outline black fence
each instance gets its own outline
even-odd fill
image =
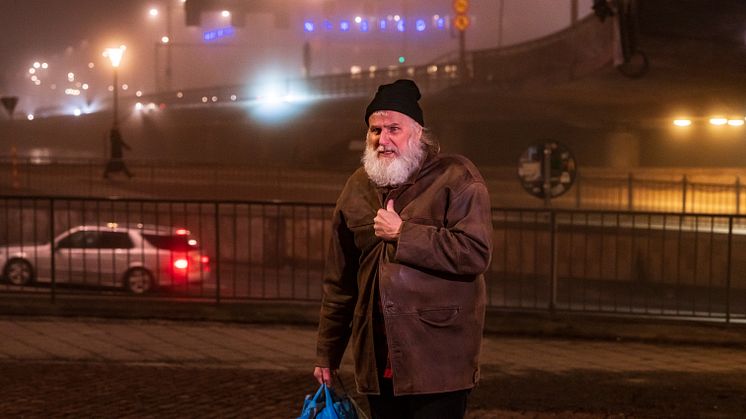
[[[331,205],[288,202],[123,200],[64,197],[0,197],[0,266],[3,270],[2,293],[25,293],[48,294],[51,300],[65,295],[80,294],[130,297],[141,290],[156,298],[188,298],[211,302],[256,299],[268,300],[319,301],[326,249],[330,233]],[[733,321],[746,319],[746,216],[715,214],[493,208],[494,251],[487,277],[489,307],[544,311],[572,311]],[[158,231],[184,235],[187,229],[194,253],[185,263],[191,270],[186,280],[175,273],[180,256],[138,240],[138,235]],[[71,231],[128,232],[133,238],[123,245],[93,244],[69,248],[67,236]],[[147,290],[127,286],[143,276],[153,283]]]

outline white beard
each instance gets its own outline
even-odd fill
[[[407,151],[392,159],[383,158],[379,157],[379,151],[390,150],[394,147],[387,148],[383,146],[376,148],[366,145],[362,159],[363,166],[369,178],[379,187],[401,185],[411,176],[421,163],[425,155],[425,145],[413,135],[408,139],[408,143]]]

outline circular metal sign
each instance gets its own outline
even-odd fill
[[[464,15],[457,15],[454,19],[454,26],[460,31],[465,31],[468,27],[470,23],[468,16]]]
[[[454,11],[458,14],[464,14],[468,11],[469,5],[469,1],[467,0],[454,0],[453,3],[453,7]]]
[[[518,175],[524,189],[531,194],[541,199],[556,198],[569,190],[576,178],[576,161],[571,151],[563,145],[554,141],[532,145],[522,154],[519,161]]]

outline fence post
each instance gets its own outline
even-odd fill
[[[688,182],[686,174],[682,176],[682,213],[685,213],[687,208],[687,186]]]
[[[56,253],[54,240],[55,236],[55,225],[54,202],[54,198],[50,198],[49,203],[49,232],[50,254],[50,273],[51,277],[50,294],[52,304],[56,303],[56,268],[55,253]]]
[[[628,192],[628,210],[630,211],[634,210],[633,195],[634,197],[633,184],[633,175],[630,171],[628,174],[627,184]]]
[[[732,254],[732,247],[733,225],[733,215],[729,216],[728,231],[727,254],[726,281],[726,323],[729,324],[731,319],[731,288]]]
[[[735,212],[736,214],[740,214],[740,191],[741,187],[740,182],[740,176],[736,176],[735,185],[735,200],[736,198],[735,207]]]
[[[551,314],[554,314],[556,309],[558,280],[557,267],[557,229],[556,212],[551,209],[550,216],[550,269],[549,310]]]
[[[220,257],[220,229],[219,206],[219,202],[214,202],[214,207],[215,239],[216,243],[215,245],[216,253],[214,258],[216,262],[215,270],[216,292],[215,296],[216,304],[221,304],[220,297],[221,284],[220,275],[220,268],[221,264]]]

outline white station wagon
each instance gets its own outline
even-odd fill
[[[135,294],[144,294],[158,287],[184,286],[206,280],[209,276],[209,257],[202,252],[196,240],[188,230],[159,226],[148,226],[122,227],[115,223],[110,223],[105,226],[82,225],[72,228],[56,237],[52,244],[0,246],[0,264],[4,280],[14,285],[25,285],[35,283],[51,282],[52,258],[54,253],[55,282],[61,284],[78,284],[87,286],[122,287]]]

